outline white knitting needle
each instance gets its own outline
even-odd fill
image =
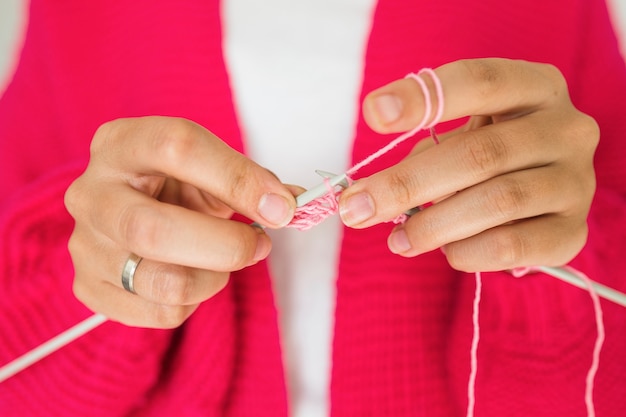
[[[577,287],[588,291],[588,284],[580,277],[563,267],[551,267],[541,266],[534,268],[551,276]],[[588,280],[596,293],[600,296],[621,306],[626,307],[626,294],[625,294],[614,289],[598,283],[592,280]]]
[[[334,187],[339,185],[346,189],[347,183],[347,174],[334,175],[317,169],[318,174],[327,180],[300,194],[296,198],[296,206],[301,207],[318,198],[328,193],[329,191],[329,187]]]
[[[108,319],[102,314],[94,314],[86,319],[47,341],[32,350],[1,367],[0,368],[0,384],[4,381],[42,359],[52,353],[56,351],[99,326]]]

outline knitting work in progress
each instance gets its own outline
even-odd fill
[[[443,114],[444,106],[443,88],[439,79],[433,70],[429,68],[425,68],[416,73],[411,73],[404,77],[415,80],[420,87],[424,97],[425,106],[424,115],[420,123],[411,130],[401,135],[380,149],[353,166],[346,171],[348,182],[352,182],[351,178],[357,171],[391,150],[420,131],[426,129],[433,129],[439,122]],[[342,190],[328,186],[328,193],[316,199],[301,207],[297,207],[293,220],[286,226],[302,230],[307,230],[323,221],[337,212],[338,208],[337,200]],[[427,85],[420,75],[427,74],[431,78],[435,88],[437,103],[437,109],[433,118],[433,104],[431,95]],[[396,223],[406,220],[405,216],[401,215],[392,221]],[[436,135],[432,134],[437,144]]]
[[[596,318],[597,334],[591,365],[586,378],[584,398],[588,417],[595,416],[593,397],[594,380],[599,364],[600,353],[604,339],[604,330],[599,295],[626,307],[626,295],[592,281],[583,274],[570,268],[533,267],[513,270],[513,276],[520,277],[530,272],[543,272],[577,286],[588,289],[592,299]],[[425,106],[423,119],[415,128],[401,135],[382,148],[356,164],[346,171],[348,185],[352,182],[351,177],[360,169],[391,150],[420,131],[428,128],[436,145],[439,141],[433,129],[442,118],[444,107],[444,98],[442,86],[433,69],[424,69],[415,74],[411,73],[406,77],[416,81],[423,93]],[[0,383],[92,330],[108,320],[101,314],[94,315],[0,368]],[[293,219],[288,226],[301,230],[308,230],[338,212],[337,200],[344,187],[333,186],[326,179],[327,193],[298,208]],[[468,397],[467,416],[473,417],[476,400],[475,385],[478,368],[477,354],[480,337],[479,311],[482,288],[481,273],[475,272],[476,286],[473,303],[473,313],[472,317],[473,333],[470,351],[470,372],[467,390]],[[434,85],[436,103],[433,104],[433,98],[422,75],[428,76]],[[401,223],[409,219],[410,214],[401,214],[392,222]]]

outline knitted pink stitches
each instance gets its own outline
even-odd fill
[[[338,203],[337,198],[341,191],[341,186],[333,187],[331,186],[328,179],[325,179],[324,182],[328,188],[328,193],[314,200],[309,203],[297,208],[293,218],[287,227],[292,227],[302,231],[307,230],[320,223],[337,212],[338,208]]]
[[[410,73],[404,78],[411,78],[417,82],[421,89],[424,97],[425,107],[423,119],[416,127],[393,140],[385,146],[364,159],[346,171],[348,179],[360,169],[391,150],[423,129],[431,129],[442,119],[444,108],[444,98],[442,85],[436,73],[431,68],[424,68],[417,73]],[[297,208],[293,220],[286,226],[302,230],[306,230],[316,225],[337,212],[338,208],[337,200],[342,190],[341,188],[335,189],[329,186],[329,192],[323,196],[316,199],[303,206]],[[428,87],[420,75],[426,74],[431,78],[435,88],[437,103],[437,109],[433,118],[433,108],[432,97]],[[402,222],[407,217],[400,217],[394,222]],[[438,139],[434,137],[438,144]]]

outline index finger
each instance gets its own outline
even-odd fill
[[[295,208],[295,200],[291,192],[269,171],[230,147],[201,126],[187,120],[155,116],[110,122],[102,126],[96,134],[92,143],[92,159],[97,160],[94,164],[97,168],[107,170],[110,175],[120,175],[133,186],[142,183],[136,179],[149,175],[170,177],[189,184],[214,196],[238,212],[265,226],[278,227],[286,225],[292,219]]]

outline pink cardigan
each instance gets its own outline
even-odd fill
[[[32,0],[30,25],[18,70],[0,105],[0,365],[7,362],[91,314],[72,296],[72,266],[65,246],[73,224],[63,205],[63,190],[87,166],[89,141],[99,124],[117,117],[157,114],[187,117],[204,125],[237,149],[244,149],[221,51],[220,4],[214,0],[53,1]],[[288,410],[277,327],[277,316],[266,266],[261,264],[234,274],[227,288],[205,304],[176,331],[147,330],[108,323],[0,385],[0,416],[285,416]],[[408,72],[463,58],[497,56],[555,63],[565,74],[576,106],[597,118],[603,134],[597,156],[598,190],[589,219],[590,235],[587,246],[572,264],[595,279],[625,292],[626,236],[626,73],[602,0],[486,0],[470,3],[466,0],[415,1],[381,0],[377,6],[366,58],[362,94]],[[451,269],[438,251],[409,260],[390,254],[385,243],[389,224],[362,230],[345,230],[339,269],[331,392],[332,416],[454,416],[464,414],[469,363],[473,279]],[[503,272],[485,275],[481,317],[482,333],[477,384],[477,416],[584,416],[583,390],[596,330],[588,293],[537,273],[518,280]],[[604,300],[607,337],[594,392],[598,417],[623,416],[626,409],[626,310]],[[386,141],[359,121],[352,157],[357,162]],[[393,163],[408,151],[408,144],[363,170],[364,176]]]

